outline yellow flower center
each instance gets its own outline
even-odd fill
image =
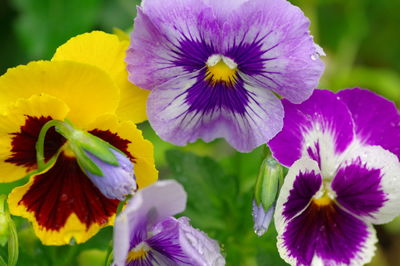
[[[326,206],[331,204],[332,200],[327,194],[323,195],[322,197],[318,198],[314,198],[313,201],[316,205],[321,206]]]
[[[234,84],[236,80],[237,65],[232,59],[219,55],[211,55],[207,62],[207,74],[206,79],[207,79],[211,80],[213,84],[214,84],[218,82],[224,82],[230,84]]]
[[[143,242],[141,242],[132,249],[129,252],[126,261],[126,263],[129,263],[135,260],[142,259],[144,259],[147,255],[147,254],[150,249],[150,248],[147,243]]]

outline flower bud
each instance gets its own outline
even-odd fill
[[[262,163],[256,183],[255,190],[255,195],[253,203],[253,211],[254,227],[255,233],[259,236],[263,235],[267,231],[273,215],[275,208],[275,203],[277,199],[279,192],[280,188],[283,183],[283,170],[282,166],[275,161],[272,157],[267,157]]]
[[[134,173],[133,164],[127,156],[109,143],[89,133],[74,128],[70,122],[64,121],[51,120],[42,128],[43,134],[41,131],[36,147],[39,152],[38,156],[38,165],[46,165],[42,160],[43,156],[42,153],[43,149],[45,132],[53,125],[57,132],[67,139],[67,146],[76,158],[78,164],[82,170],[89,178],[92,182],[107,198],[114,199],[123,200],[127,194],[129,194],[137,188]]]

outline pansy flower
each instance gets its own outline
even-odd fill
[[[285,261],[293,265],[361,265],[370,261],[375,251],[376,233],[372,225],[386,223],[400,214],[400,164],[399,160],[400,114],[393,103],[371,92],[360,89],[349,89],[335,94],[328,91],[318,90],[306,101],[296,106],[283,99],[286,117],[283,129],[269,144],[274,157],[283,164],[290,167],[276,205],[275,223],[278,234],[278,249]]]
[[[144,0],[139,8],[131,38],[131,43],[126,57],[130,81],[145,89],[151,90],[147,105],[147,114],[151,125],[161,138],[177,145],[183,145],[201,138],[207,142],[220,137],[224,138],[237,150],[247,152],[271,139],[282,129],[284,112],[276,93],[294,103],[300,103],[308,98],[317,85],[324,68],[319,56],[324,51],[314,43],[308,29],[309,22],[301,10],[285,0],[224,0],[220,1],[198,0],[177,1]]]
[[[217,242],[209,238],[206,234],[190,225],[187,217],[174,218],[173,216],[185,210],[186,202],[186,193],[180,184],[173,180],[165,180],[158,182],[139,191],[131,198],[126,207],[116,219],[114,230],[114,261],[113,265],[117,266],[130,265],[128,266],[177,265],[210,266],[218,266],[225,265],[225,260],[221,253]]]
[[[157,180],[157,173],[154,164],[152,144],[143,138],[140,132],[132,121],[120,121],[115,114],[120,105],[120,88],[113,76],[100,67],[85,63],[61,60],[59,61],[40,61],[10,69],[0,79],[0,156],[1,182],[9,182],[21,179],[37,169],[36,144],[43,126],[50,121],[69,121],[78,129],[96,136],[112,146],[120,166],[130,172],[132,163],[137,184],[140,189]],[[110,198],[105,185],[114,183],[109,179],[96,183],[94,178],[115,178],[105,172],[110,167],[97,161],[98,166],[106,176],[91,176],[81,168],[68,140],[52,128],[47,131],[44,143],[44,160],[56,159],[49,167],[30,177],[28,183],[13,190],[9,196],[10,212],[14,215],[25,217],[33,223],[34,230],[43,243],[49,245],[58,245],[67,244],[73,241],[80,243],[85,241],[98,232],[100,228],[113,223],[119,200]],[[109,46],[109,54],[120,46]],[[96,160],[96,154],[92,154],[92,161]],[[112,61],[117,66],[118,62]],[[125,161],[125,156],[130,162]],[[118,64],[124,65],[123,61]]]

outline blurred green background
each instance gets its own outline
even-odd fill
[[[188,208],[184,214],[192,218],[192,224],[200,228],[219,241],[227,258],[228,265],[286,265],[279,257],[275,245],[276,232],[271,228],[269,232],[259,239],[252,231],[251,205],[253,187],[264,153],[263,146],[250,153],[242,154],[234,152],[225,142],[220,140],[205,144],[200,141],[183,148],[177,148],[159,139],[147,124],[140,125],[146,137],[154,143],[157,167],[160,171],[160,178],[175,178],[182,182],[189,194]],[[311,31],[316,41],[324,50],[327,55],[323,59],[327,65],[319,87],[335,91],[356,86],[370,89],[394,101],[400,107],[400,1],[386,0],[291,0],[292,3],[300,7],[311,20]],[[50,59],[56,48],[74,35],[97,29],[112,32],[114,27],[126,30],[131,29],[136,10],[135,6],[141,1],[133,0],[0,0],[0,76],[9,68],[26,63],[32,60]],[[103,265],[112,235],[112,228],[106,228],[85,244],[61,247],[43,247],[33,234],[29,223],[22,219],[16,218],[19,232],[20,246],[20,265]],[[388,225],[376,227],[380,241],[375,258],[370,265],[400,265],[400,220],[398,219]],[[0,193],[6,193],[14,184],[0,186]],[[6,257],[8,251],[4,248],[0,248],[0,255]]]

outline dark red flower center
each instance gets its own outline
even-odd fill
[[[26,207],[29,212],[33,212],[39,225],[48,230],[59,231],[66,223],[71,214],[75,213],[80,222],[85,224],[87,229],[93,224],[97,224],[101,225],[108,222],[109,218],[115,214],[119,201],[106,198],[82,171],[74,157],[69,156],[67,151],[61,152],[54,165],[46,172],[35,176],[31,186],[19,202]],[[8,161],[32,170],[36,168],[36,151],[35,147],[38,136],[43,125],[53,118],[49,117],[35,117],[27,116],[25,124],[18,133],[12,133],[14,136],[12,142],[12,155]],[[128,151],[129,140],[123,139],[116,134],[108,130],[100,130],[96,129],[88,132],[106,141],[123,152],[133,161],[135,159]],[[62,147],[66,140],[52,129],[47,132],[45,143],[45,157],[48,161]]]

